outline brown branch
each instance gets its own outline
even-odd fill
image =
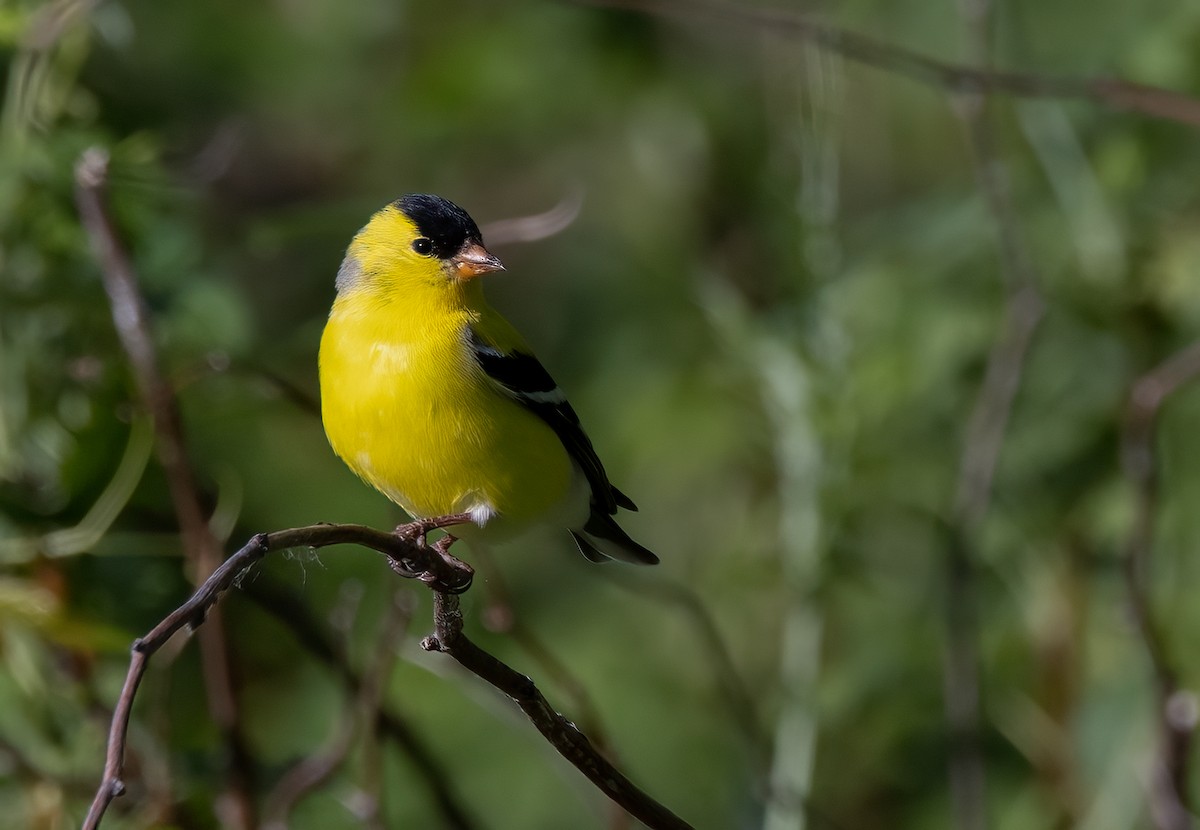
[[[478,564],[485,575],[484,586],[486,605],[481,615],[482,622],[489,630],[508,635],[571,700],[576,722],[590,735],[598,750],[607,757],[615,761],[617,757],[598,709],[585,686],[550,649],[537,634],[518,617],[509,588],[502,572],[490,555],[478,556]]]
[[[447,653],[474,674],[502,691],[514,701],[548,742],[602,791],[648,827],[667,830],[683,830],[691,826],[645,794],[599,754],[585,735],[573,724],[552,708],[533,682],[477,646],[463,634],[463,619],[457,596],[439,592],[434,595],[434,634],[421,643],[426,650]]]
[[[258,535],[222,564],[185,603],[133,644],[130,668],[114,711],[107,751],[104,777],[84,824],[84,830],[97,828],[111,801],[125,791],[122,774],[131,709],[150,656],[160,649],[184,625],[194,630],[201,626],[222,595],[245,570],[271,551],[296,547],[316,547],[351,542],[379,551],[389,557],[392,569],[401,576],[419,579],[439,591],[458,592],[468,588],[473,574],[469,566],[419,543],[422,533],[435,528],[463,522],[464,516],[452,516],[444,519],[410,525],[406,535],[389,534],[366,527],[351,525],[319,525]]]
[[[435,635],[422,644],[429,650],[443,650],[514,700],[553,746],[612,799],[653,829],[675,830],[691,827],[636,787],[596,752],[585,736],[552,708],[530,680],[470,642],[463,633],[456,595],[468,589],[474,576],[471,567],[423,541],[429,530],[465,523],[470,518],[462,514],[411,523],[390,534],[358,525],[318,525],[257,535],[228,559],[201,585],[194,595],[133,645],[130,667],[113,715],[103,778],[82,829],[96,830],[113,799],[126,791],[122,776],[131,709],[150,657],[185,625],[195,630],[239,577],[269,552],[296,547],[321,547],[342,543],[358,544],[384,554],[397,575],[422,581],[435,592]]]
[[[573,720],[583,732],[589,735],[598,753],[615,765],[620,763],[620,757],[613,744],[597,707],[585,685],[553,652],[540,636],[517,615],[511,593],[501,571],[491,556],[478,556],[480,568],[485,572],[484,589],[487,604],[481,614],[483,625],[490,630],[507,635],[522,649],[570,700],[570,710],[574,712]],[[631,819],[630,814],[614,804],[608,830],[625,830]]]
[[[1153,670],[1157,699],[1157,716],[1161,744],[1151,782],[1150,813],[1158,830],[1186,830],[1193,826],[1189,805],[1188,786],[1191,775],[1191,746],[1196,725],[1195,699],[1180,684],[1178,670],[1167,651],[1164,635],[1154,617],[1147,579],[1152,555],[1159,500],[1159,475],[1155,447],[1159,413],[1169,398],[1187,384],[1200,378],[1200,341],[1194,342],[1139,378],[1133,384],[1121,438],[1122,468],[1135,489],[1135,518],[1124,556],[1124,573],[1130,609]]]
[[[951,63],[854,31],[830,24],[809,13],[750,5],[738,5],[720,0],[567,0],[573,4],[633,11],[659,16],[690,19],[703,18],[711,21],[761,27],[802,39],[858,63],[956,93],[993,93],[1028,98],[1079,99],[1153,118],[1200,128],[1200,99],[1178,92],[1117,78],[1056,76],[997,70]]]
[[[131,260],[120,240],[106,202],[108,155],[96,147],[82,153],[75,170],[77,206],[83,225],[98,259],[118,336],[129,361],[142,404],[151,415],[155,434],[157,455],[165,473],[173,508],[178,520],[184,554],[190,566],[193,585],[200,585],[220,563],[220,546],[207,524],[183,437],[182,423],[173,390],[160,371],[151,326]],[[238,710],[224,626],[217,614],[200,635],[203,677],[210,714],[230,752],[228,791],[218,803],[218,811],[234,827],[250,830],[257,824],[252,794],[253,769],[238,727]]]

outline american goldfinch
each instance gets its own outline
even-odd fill
[[[462,208],[438,196],[413,194],[402,197],[376,213],[353,239],[336,277],[337,295],[322,337],[319,358],[322,418],[331,447],[355,473],[419,520],[464,512],[473,520],[454,529],[470,543],[502,541],[538,524],[569,529],[581,553],[594,563],[614,559],[643,564],[658,563],[656,555],[630,538],[613,520],[618,508],[637,510],[633,502],[612,484],[567,398],[512,325],[486,303],[481,276],[504,269],[500,261],[485,249],[478,226]]]

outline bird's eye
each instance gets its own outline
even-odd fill
[[[421,237],[413,241],[412,248],[415,252],[421,255],[426,255],[432,252],[433,248],[433,244],[431,240],[427,238]]]

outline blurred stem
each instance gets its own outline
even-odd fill
[[[991,506],[996,467],[1006,438],[1015,398],[1022,382],[1027,355],[1044,314],[1044,304],[1037,289],[1037,275],[1021,237],[1005,165],[997,149],[992,101],[985,90],[958,100],[971,149],[978,185],[996,229],[1001,274],[1007,289],[1004,322],[988,356],[984,377],[968,422],[954,498],[954,524],[946,560],[946,653],[944,663],[945,710],[950,736],[949,773],[955,825],[963,830],[981,830],[987,826],[986,771],[982,746],[980,661],[978,643],[976,552],[982,525]],[[988,71],[992,65],[991,28],[992,0],[959,0],[970,61]]]
[[[1150,785],[1150,814],[1157,830],[1187,830],[1193,826],[1188,789],[1191,776],[1191,746],[1200,708],[1195,693],[1182,687],[1178,669],[1167,651],[1164,635],[1155,618],[1147,579],[1154,545],[1159,498],[1159,470],[1155,446],[1159,415],[1165,402],[1181,388],[1200,377],[1200,340],[1173,355],[1133,383],[1122,438],[1122,466],[1136,493],[1134,526],[1126,548],[1124,573],[1129,604],[1155,679],[1160,747],[1154,761]]]
[[[129,361],[141,402],[152,419],[158,458],[164,470],[193,584],[200,585],[217,569],[223,555],[206,519],[183,436],[183,428],[174,392],[160,371],[152,329],[131,260],[120,239],[107,204],[108,154],[94,147],[82,154],[76,166],[76,199],[82,223],[98,259],[119,340]],[[221,616],[216,613],[199,635],[205,690],[211,715],[220,732],[228,753],[227,790],[216,806],[219,818],[233,827],[249,830],[257,825],[252,765],[240,734],[238,709],[226,636]]]
[[[316,659],[334,671],[349,692],[362,699],[365,680],[352,666],[344,645],[332,635],[328,624],[318,619],[305,602],[293,592],[264,576],[244,584],[242,590],[265,611],[289,629],[297,642]],[[381,705],[376,713],[376,721],[366,727],[370,733],[394,741],[417,771],[428,790],[443,826],[457,830],[472,830],[476,824],[455,789],[453,777],[444,763],[404,716],[385,705]]]
[[[365,736],[365,743],[370,744],[383,709],[387,681],[391,675],[400,646],[412,617],[414,602],[408,589],[394,590],[392,600],[381,624],[371,656],[373,660],[362,673],[355,700],[339,725],[335,735],[324,750],[300,761],[283,776],[265,802],[263,830],[287,830],[291,813],[303,798],[329,780],[348,759],[359,736]],[[364,791],[368,801],[358,818],[364,825],[377,824],[381,805],[378,786],[378,769],[367,763],[364,767]]]
[[[625,572],[609,570],[601,575],[624,590],[678,606],[696,633],[703,651],[707,654],[728,710],[744,740],[751,757],[755,775],[765,780],[771,752],[770,743],[760,721],[758,700],[739,672],[731,651],[714,617],[700,595],[686,584],[662,578],[647,578],[635,577]]]
[[[653,15],[757,27],[808,42],[860,64],[957,94],[1002,94],[1020,98],[1081,99],[1111,108],[1200,128],[1200,98],[1147,84],[1137,83],[1118,78],[1063,76],[996,70],[979,66],[948,63],[904,47],[826,22],[820,15],[788,8],[774,8],[757,4],[737,4],[720,0],[569,0],[575,4],[629,10]]]
[[[812,587],[818,582],[820,565],[820,512],[818,508],[821,453],[811,421],[808,370],[794,352],[782,344],[766,343],[759,351],[761,389],[774,429],[780,505],[778,540],[786,599],[780,650],[781,711],[775,728],[774,755],[769,780],[770,789],[763,825],[764,830],[787,830],[804,827],[811,785],[818,729],[814,703],[820,664],[823,618],[811,600]]]
[[[148,419],[138,417],[132,424],[127,446],[121,460],[105,488],[81,520],[73,527],[54,530],[39,537],[7,539],[0,539],[0,564],[11,565],[30,562],[38,557],[58,558],[75,555],[92,549],[104,535],[131,497],[147,465],[153,444],[153,434]]]
[[[741,297],[727,284],[714,281],[708,285],[703,304],[715,329],[732,345],[756,374],[763,407],[771,423],[778,483],[778,519],[775,546],[779,553],[783,605],[779,674],[780,711],[775,725],[763,830],[793,830],[806,826],[818,728],[814,704],[821,657],[823,617],[811,598],[820,574],[820,496],[822,455],[811,413],[810,370],[792,344],[777,335],[762,334]]]
[[[821,669],[824,617],[813,596],[820,579],[822,534],[820,498],[825,461],[814,421],[812,379],[816,376],[795,339],[779,335],[758,337],[752,361],[757,368],[764,409],[772,425],[779,496],[778,547],[785,594],[779,673],[782,704],[775,731],[763,830],[798,830],[807,824],[819,728],[815,700]],[[794,256],[805,268],[792,278],[803,276],[818,288],[833,281],[839,271],[840,249],[835,232],[839,198],[839,109],[842,98],[840,61],[808,43],[800,50],[786,50],[786,41],[773,33],[766,42],[785,46],[774,50],[776,61],[790,59],[796,65],[777,83],[768,78],[768,90],[775,92],[777,121],[773,143],[778,167],[786,178],[798,183],[795,196],[798,246]],[[830,330],[818,330],[813,337],[819,341],[829,336]]]

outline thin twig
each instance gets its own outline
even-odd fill
[[[1058,76],[997,70],[951,63],[864,34],[830,24],[809,13],[746,4],[738,5],[720,0],[566,0],[572,4],[626,10],[667,17],[710,20],[761,27],[807,40],[846,59],[955,93],[995,93],[1018,97],[1086,100],[1116,109],[1200,128],[1200,99],[1167,89],[1117,78]]]
[[[1197,722],[1197,702],[1194,693],[1181,687],[1178,670],[1168,653],[1163,633],[1155,620],[1147,582],[1154,542],[1159,499],[1159,470],[1156,459],[1155,442],[1160,411],[1168,399],[1186,385],[1200,378],[1200,340],[1176,353],[1134,381],[1122,433],[1121,454],[1123,468],[1135,491],[1135,522],[1125,551],[1124,572],[1129,604],[1139,633],[1151,663],[1157,693],[1157,718],[1161,741],[1151,781],[1150,806],[1151,817],[1157,830],[1186,830],[1194,826],[1189,807],[1188,787],[1191,776],[1191,746]]]
[[[691,826],[640,790],[602,756],[582,732],[553,708],[529,678],[517,672],[469,640],[463,632],[463,619],[457,595],[435,591],[434,600],[434,634],[421,642],[424,649],[448,654],[474,674],[507,694],[558,752],[576,767],[602,791],[648,827],[663,830],[683,830]]]
[[[110,303],[117,334],[131,366],[141,402],[152,417],[157,455],[166,475],[168,488],[194,586],[203,583],[218,566],[222,554],[206,520],[185,445],[181,420],[173,390],[160,371],[151,326],[131,259],[121,242],[107,205],[108,156],[102,149],[90,148],[82,154],[75,169],[76,199],[81,220],[101,266],[101,274]],[[218,812],[235,827],[250,830],[257,825],[252,789],[253,769],[238,726],[239,715],[226,638],[221,617],[216,614],[200,636],[203,675],[209,711],[229,750],[228,792],[218,803]]]
[[[615,762],[617,757],[598,709],[584,685],[529,626],[525,625],[516,612],[511,593],[503,574],[491,556],[477,554],[478,563],[485,576],[484,587],[487,604],[481,616],[485,626],[490,630],[508,635],[524,650],[571,700],[577,723],[589,735],[600,752]]]
[[[131,708],[150,656],[160,649],[174,634],[186,625],[193,630],[200,628],[225,591],[232,586],[244,571],[271,551],[297,547],[318,547],[341,543],[355,543],[378,551],[389,557],[392,569],[401,576],[419,579],[439,591],[458,592],[469,587],[473,574],[468,565],[423,545],[421,534],[435,528],[461,523],[468,518],[460,515],[408,526],[408,534],[390,534],[357,525],[318,525],[258,535],[216,569],[191,598],[133,644],[130,668],[113,714],[103,780],[83,826],[85,830],[97,828],[111,801],[126,791],[122,776]]]
[[[1038,289],[1039,276],[1022,238],[1005,164],[997,144],[994,107],[990,94],[998,90],[983,86],[956,100],[971,148],[977,183],[995,227],[1001,274],[1007,291],[1003,325],[992,345],[983,378],[967,426],[954,498],[954,523],[946,558],[946,652],[944,664],[945,709],[950,733],[950,782],[957,827],[963,830],[981,830],[987,826],[986,776],[981,729],[981,688],[978,643],[976,553],[979,529],[991,507],[996,469],[1033,339],[1043,318],[1045,306]],[[993,9],[991,0],[960,0],[969,57],[985,72],[992,72],[991,21]]]
[[[198,628],[225,593],[248,568],[272,551],[298,547],[320,547],[342,543],[358,544],[384,554],[397,575],[422,581],[435,593],[435,636],[423,641],[425,649],[444,651],[514,700],[551,744],[613,800],[654,830],[681,830],[690,826],[645,794],[600,755],[581,732],[551,707],[532,682],[471,642],[462,631],[462,619],[456,596],[470,587],[474,572],[468,565],[424,542],[426,532],[470,521],[470,517],[460,514],[412,523],[390,534],[358,525],[317,525],[257,535],[228,559],[206,580],[190,599],[134,643],[129,671],[114,711],[103,779],[82,829],[96,830],[113,799],[125,792],[122,774],[131,709],[149,658],[183,627]]]
[[[502,572],[491,557],[479,551],[477,555],[479,565],[486,575],[484,586],[487,605],[481,615],[484,625],[490,630],[508,635],[571,700],[570,710],[575,713],[574,720],[583,732],[589,735],[598,752],[615,765],[620,763],[620,757],[612,743],[599,711],[585,685],[553,652],[540,636],[517,615],[512,596]],[[607,830],[623,830],[630,825],[630,814],[614,804]]]
[[[610,571],[604,574],[612,583],[624,590],[658,599],[678,606],[698,635],[701,646],[708,655],[720,693],[724,700],[728,713],[745,743],[756,775],[765,780],[769,768],[771,751],[769,738],[764,732],[755,699],[737,668],[732,653],[711,613],[702,600],[692,589],[680,583],[660,578],[644,579],[625,578],[622,574]]]

